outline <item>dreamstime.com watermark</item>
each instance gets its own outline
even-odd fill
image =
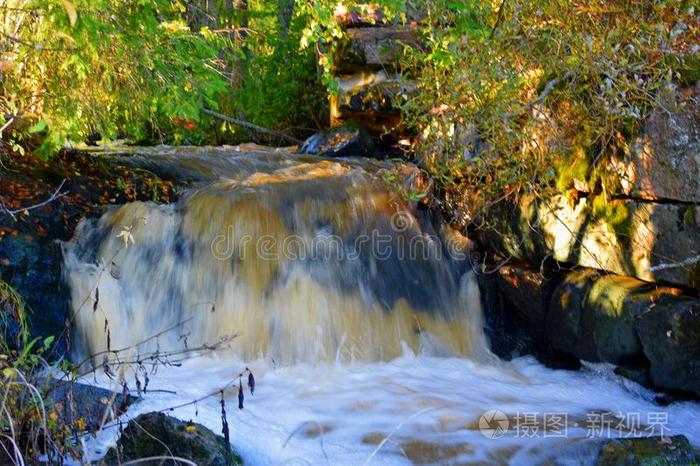
[[[481,433],[487,438],[496,439],[506,436],[518,438],[546,438],[567,437],[570,429],[584,430],[587,438],[623,438],[657,436],[665,437],[669,431],[668,424],[668,412],[650,412],[646,413],[634,412],[623,413],[601,412],[590,412],[583,416],[572,417],[568,413],[554,412],[518,412],[513,415],[509,415],[499,410],[489,410],[480,416],[478,425]]]
[[[370,257],[376,260],[440,261],[446,258],[455,261],[470,259],[476,263],[482,258],[479,254],[472,251],[468,240],[457,235],[453,237],[442,237],[436,234],[425,233],[418,226],[418,221],[408,212],[398,212],[393,215],[388,223],[381,228],[371,228],[359,234],[344,236],[317,231],[304,235],[298,234],[278,235],[268,234],[254,235],[237,233],[233,225],[229,226],[227,234],[217,235],[211,243],[212,256],[219,260],[244,260],[252,256],[256,259],[266,261],[294,260],[343,261]]]

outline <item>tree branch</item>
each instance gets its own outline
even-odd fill
[[[571,72],[567,72],[564,76],[550,80],[545,86],[544,90],[539,96],[518,112],[505,114],[503,117],[504,120],[519,116],[526,112],[530,110],[537,105],[543,102],[546,98],[554,89],[559,83],[570,78],[572,76]]]
[[[4,210],[8,214],[14,219],[16,218],[16,215],[44,206],[67,194],[67,192],[60,192],[66,180],[64,179],[58,187],[50,197],[44,201],[30,206],[18,209],[12,210],[8,209],[1,201],[0,204],[0,210]]]
[[[247,128],[259,133],[265,134],[297,144],[304,142],[281,132],[268,129],[243,120],[237,119],[205,108],[201,111],[206,114],[242,127]]]
[[[665,263],[650,267],[650,272],[654,272],[662,270],[670,269],[671,268],[688,267],[695,264],[700,263],[700,255],[696,255],[698,256],[691,257],[679,262],[669,263]]]

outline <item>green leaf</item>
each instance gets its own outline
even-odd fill
[[[42,117],[36,124],[29,128],[28,132],[33,134],[36,133],[40,132],[46,129],[47,127],[47,122]]]
[[[43,347],[44,351],[48,350],[49,347],[53,344],[54,340],[55,337],[53,335],[44,339],[43,343]]]
[[[62,0],[62,3],[69,17],[69,19],[71,26],[74,26],[77,20],[77,11],[75,7],[70,1],[66,0]]]

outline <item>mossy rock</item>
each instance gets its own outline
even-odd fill
[[[200,466],[226,466],[243,464],[239,456],[234,453],[223,437],[215,434],[207,428],[200,424],[182,421],[158,412],[151,412],[132,419],[124,430],[115,448],[110,449],[103,462],[104,465],[116,465],[128,461],[151,457],[172,457],[190,460]],[[165,461],[159,459],[151,464],[168,465],[178,465],[185,464],[174,459]]]
[[[687,465],[698,465],[698,460],[687,438],[681,434],[677,436],[661,438],[657,437],[643,438],[610,439],[601,446],[595,466],[631,466],[635,465],[646,466]]]

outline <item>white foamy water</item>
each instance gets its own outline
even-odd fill
[[[208,357],[190,361],[180,368],[160,369],[158,374],[151,377],[151,389],[177,390],[177,394],[149,393],[128,412],[128,417],[181,404],[226,386],[237,373],[247,365],[255,373],[257,385],[254,397],[246,391],[245,409],[237,410],[237,386],[226,392],[228,418],[232,442],[247,464],[260,465],[456,464],[541,464],[547,455],[568,450],[569,464],[587,464],[594,450],[585,442],[592,436],[599,438],[609,433],[593,432],[585,425],[595,411],[640,418],[642,424],[635,435],[660,434],[662,423],[665,435],[685,434],[697,449],[700,444],[700,403],[678,402],[664,408],[652,402],[654,393],[612,374],[609,368],[602,366],[575,372],[547,369],[530,357],[508,362],[478,363],[466,358],[441,358],[408,354],[389,362],[339,364],[299,365],[274,369],[264,362],[244,364],[229,358]],[[193,420],[219,433],[221,429],[219,398],[213,398],[168,413],[184,420]],[[494,439],[486,437],[479,429],[479,418],[488,410],[500,410],[511,420],[504,436]],[[533,413],[540,422],[545,415],[565,415],[569,418],[566,438],[554,437],[558,430],[526,429],[525,416]],[[91,447],[103,451],[115,438],[115,429],[107,429]],[[657,427],[646,425],[649,417],[663,420]],[[610,435],[621,436],[612,423]]]

